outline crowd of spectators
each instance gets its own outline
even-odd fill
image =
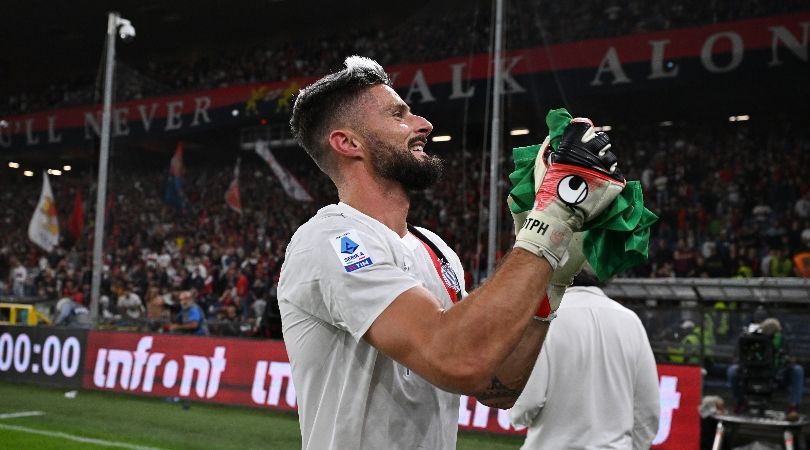
[[[208,54],[200,51],[193,56],[151,57],[140,63],[119,61],[115,96],[121,100],[186,91],[325,74],[341,63],[347,54],[359,54],[375,58],[385,66],[401,63],[418,63],[487,52],[490,46],[491,2],[473,2],[460,9],[451,4],[427,7],[392,27],[352,30],[334,36],[315,36],[308,30],[302,30],[302,35],[273,44],[265,44],[246,49],[240,46],[233,50]],[[796,0],[777,2],[745,2],[685,0],[663,4],[638,0],[627,2],[596,0],[572,3],[519,0],[508,4],[506,10],[506,49],[517,49],[566,42],[678,28],[793,12],[810,8],[807,2]],[[16,114],[51,108],[98,102],[101,83],[93,72],[84,79],[61,80],[38,92],[23,92],[11,95],[0,106],[0,112]]]
[[[267,167],[256,158],[255,167],[242,167],[241,188],[244,210],[241,216],[228,209],[223,198],[232,176],[232,170],[221,171],[214,168],[190,168],[184,177],[188,206],[184,214],[163,203],[167,174],[141,171],[112,172],[109,195],[100,317],[112,325],[163,330],[180,310],[179,293],[189,289],[205,313],[211,332],[237,335],[278,334],[277,307],[273,301],[284,246],[302,218],[317,211],[315,203],[299,203],[289,200]],[[38,196],[39,185],[8,180],[2,190],[3,204],[10,204],[13,198],[24,200],[19,207],[3,211],[0,228],[5,236],[1,250],[3,295],[23,297],[30,296],[51,300],[69,296],[86,305],[90,295],[92,262],[92,201],[96,193],[91,186],[92,173],[52,179],[56,204],[59,208],[63,243],[54,253],[45,254],[26,238],[28,215],[19,212],[33,210]],[[80,239],[74,243],[65,227],[76,189],[82,189],[87,211],[87,224]],[[315,185],[309,188],[314,196],[325,198],[319,191],[327,187]],[[234,320],[234,312],[238,318],[239,327],[219,323]]]
[[[810,183],[805,175],[810,163],[810,142],[799,134],[798,124],[787,121],[752,127],[736,125],[722,128],[696,127],[686,133],[681,130],[658,131],[654,134],[638,141],[615,132],[617,138],[633,144],[635,154],[626,160],[631,177],[642,181],[649,207],[661,217],[653,232],[649,264],[635,268],[628,275],[658,277],[780,277],[797,275],[792,259],[794,255],[810,250]]]
[[[163,201],[168,170],[113,169],[109,194],[100,317],[110,325],[169,331],[182,310],[178,294],[188,291],[202,311],[209,331],[218,335],[279,336],[279,318],[275,291],[286,244],[294,231],[320,207],[337,200],[336,191],[300,151],[279,152],[279,158],[304,184],[315,201],[302,203],[288,197],[268,167],[258,158],[244,158],[240,180],[243,214],[228,209],[223,196],[232,178],[232,168],[191,165],[184,177],[188,207],[179,212]],[[642,180],[646,206],[661,217],[652,232],[649,261],[621,275],[637,277],[707,277],[796,276],[790,260],[795,253],[810,250],[810,186],[805,173],[810,164],[810,140],[796,132],[797,123],[779,122],[767,126],[729,125],[724,127],[650,128],[616,126],[611,134],[616,147],[621,147],[622,167],[628,178]],[[93,173],[75,174],[52,179],[62,230],[62,245],[48,255],[27,240],[27,225],[40,191],[34,179],[2,181],[2,205],[16,205],[0,212],[0,296],[33,297],[54,301],[66,297],[86,306],[91,284],[92,223]],[[488,182],[480,152],[441,149],[440,144],[432,145],[447,161],[446,176],[438,185],[413,197],[409,222],[434,229],[456,250],[465,266],[468,286],[474,287],[483,279],[486,262]],[[76,188],[84,192],[88,222],[80,238],[74,241],[65,230]],[[499,223],[498,256],[509,250],[513,237],[512,222],[504,206]],[[509,163],[505,162],[501,187],[505,196]]]

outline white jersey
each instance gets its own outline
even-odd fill
[[[298,397],[298,409],[303,449],[455,449],[460,396],[439,389],[377,350],[362,338],[375,319],[404,291],[420,285],[432,292],[446,308],[451,306],[450,296],[439,276],[428,253],[420,241],[410,233],[403,238],[381,223],[344,203],[323,207],[315,216],[297,230],[287,248],[278,288],[278,297],[285,343],[291,363],[293,381]],[[419,228],[448,259],[463,292],[463,272],[457,255],[435,234]]]
[[[657,432],[660,411],[657,369],[647,334],[637,315],[609,298],[598,287],[570,287],[565,293],[556,318],[550,328],[535,366],[525,388],[509,413],[513,423],[530,427],[522,449],[647,449]]]

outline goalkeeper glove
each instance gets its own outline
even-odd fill
[[[563,296],[567,288],[572,284],[575,277],[582,269],[586,261],[586,258],[582,250],[582,246],[583,232],[574,233],[567,250],[567,256],[566,261],[555,270],[551,278],[547,289],[547,293],[543,300],[535,316],[538,320],[549,321],[555,317]]]
[[[553,152],[546,139],[535,161],[535,178],[536,194],[534,206],[517,234],[515,247],[519,247],[546,258],[555,270],[565,262],[566,252],[574,232],[580,231],[584,223],[598,216],[621,192],[626,183],[618,168],[617,159],[610,149],[611,145],[608,136],[604,133],[595,131],[591,120],[583,118],[575,118],[565,129],[558,150]]]

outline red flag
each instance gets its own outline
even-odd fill
[[[175,153],[171,160],[170,165],[170,176],[180,177],[184,175],[184,169],[183,158],[184,146],[182,141],[179,141],[177,144]]]
[[[170,173],[166,184],[165,199],[166,203],[173,207],[178,211],[186,211],[188,201],[183,191],[183,176],[185,171],[183,161],[183,153],[184,149],[183,142],[179,141],[177,144],[175,153],[170,162]]]
[[[234,173],[234,177],[227,190],[225,194],[225,200],[228,206],[236,212],[242,215],[242,210],[239,186],[239,167],[240,161],[238,158]]]
[[[78,241],[80,238],[83,231],[85,218],[84,213],[82,197],[80,188],[77,188],[75,193],[73,209],[68,222],[68,230],[74,241]]]

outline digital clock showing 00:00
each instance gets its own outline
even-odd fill
[[[61,376],[69,379],[76,374],[80,367],[82,346],[76,336],[67,336],[63,341],[59,336],[52,334],[43,334],[44,342],[40,339],[32,343],[32,339],[27,333],[23,332],[16,335],[5,331],[0,337],[0,372],[15,372],[19,374],[43,374],[47,376]]]

